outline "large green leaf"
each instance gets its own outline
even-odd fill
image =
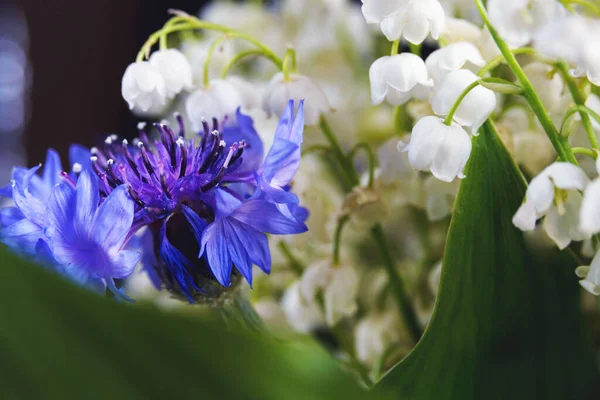
[[[478,137],[474,138],[472,155],[466,169],[467,178],[462,181],[449,231],[438,298],[433,318],[422,339],[413,352],[380,382],[380,389],[394,388],[401,399],[461,399],[600,399],[598,376],[591,349],[582,321],[579,302],[580,289],[573,272],[575,264],[569,254],[547,251],[545,256],[537,256],[526,246],[523,235],[510,222],[522,200],[527,185],[491,125],[486,124]]]
[[[120,304],[85,291],[35,266],[24,263],[0,248],[0,398],[5,399],[210,399],[353,399],[374,398],[372,393],[366,392],[323,351],[304,344],[282,344],[268,337],[228,331],[222,324],[173,314],[165,314],[148,306]]]

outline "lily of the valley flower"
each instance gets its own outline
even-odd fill
[[[203,120],[209,120],[216,117],[218,121],[222,120],[227,116],[234,116],[237,108],[240,107],[242,100],[237,90],[230,82],[221,79],[211,80],[207,88],[202,87],[193,92],[187,99],[185,106],[187,115],[193,126],[193,130],[198,131],[202,129],[203,124]]]
[[[582,231],[591,235],[600,232],[600,178],[597,178],[589,184],[585,190],[580,213],[580,220],[581,224],[580,227]],[[600,171],[600,161],[596,160],[596,169]]]
[[[486,63],[477,47],[471,43],[467,42],[456,42],[433,52],[426,60],[426,66],[429,74],[436,84],[440,84],[448,74],[463,68],[475,72],[485,65]]]
[[[167,98],[167,89],[165,79],[158,69],[147,61],[131,63],[127,68],[122,79],[122,96],[128,104],[130,109],[140,111],[145,113],[152,109],[157,109],[162,107],[166,104]]]
[[[192,87],[192,68],[186,57],[178,49],[167,49],[153,52],[149,60],[150,64],[156,68],[164,78],[167,97],[172,98],[178,94],[183,90],[190,90]]]
[[[290,74],[289,81],[285,81],[283,73],[277,73],[272,78],[269,83],[263,96],[263,108],[269,115],[273,113],[277,115],[281,115],[287,107],[289,100],[294,100],[298,105],[300,100],[304,100],[304,120],[306,125],[313,125],[317,124],[321,115],[330,111],[330,106],[326,96],[322,89],[310,78],[306,76],[297,74]]]
[[[580,278],[584,278],[579,281],[579,282],[582,287],[592,294],[596,296],[600,296],[600,250],[594,257],[590,265],[591,266],[581,266],[576,269],[576,273]]]
[[[460,104],[454,115],[454,119],[457,123],[473,132],[477,131],[483,124],[495,109],[496,105],[496,96],[493,91],[478,85],[469,92]],[[435,88],[435,92],[431,99],[431,103],[434,113],[440,116],[446,116],[450,111],[457,100],[463,92],[470,84],[479,78],[472,72],[466,69],[462,69],[448,74],[441,84]]]
[[[544,170],[530,182],[524,202],[517,211],[513,218],[513,225],[524,231],[530,231],[534,229],[536,220],[545,216],[544,223],[544,228],[549,237],[562,249],[568,246],[572,240],[579,241],[590,237],[591,235],[581,230],[579,226],[580,217],[579,216],[582,203],[582,196],[580,192],[584,190],[588,184],[588,178],[580,168],[567,162],[555,162]]]
[[[428,97],[431,87],[433,87],[433,81],[429,78],[425,64],[421,58],[413,54],[407,53],[403,53],[395,55],[382,57],[373,62],[370,68],[369,73],[371,88],[371,96],[373,104],[380,104],[385,100],[392,105],[401,105],[413,98],[424,100]]]
[[[445,124],[443,120],[434,116],[428,116],[419,120],[413,129],[410,143],[405,146],[399,142],[399,150],[408,152],[410,164],[417,170],[430,171],[436,178],[446,182],[452,182],[456,177],[464,179],[463,169],[469,158],[472,146],[470,136],[460,125],[453,123],[449,126]]]

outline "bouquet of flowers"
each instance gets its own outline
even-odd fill
[[[266,7],[258,3],[213,2],[197,16],[170,9],[171,18],[148,39],[122,76],[122,98],[140,121],[133,141],[112,134],[96,147],[71,146],[68,163],[51,148],[43,165],[13,168],[12,181],[1,190],[0,239],[10,250],[4,257],[18,263],[14,256],[40,266],[4,266],[5,281],[28,282],[30,273],[52,284],[30,290],[44,301],[78,299],[69,332],[96,314],[119,321],[144,339],[116,333],[111,347],[127,365],[158,381],[147,386],[110,384],[97,396],[148,397],[206,392],[209,398],[344,398],[463,399],[497,398],[600,399],[599,355],[600,283],[600,5],[591,0],[362,0],[362,5],[343,0],[282,0]],[[144,343],[172,349],[142,367]],[[233,374],[239,381],[234,388],[217,383]],[[13,326],[25,329],[32,314],[25,313]],[[64,327],[60,315],[54,307],[50,325]],[[72,283],[109,298],[100,299],[72,287]],[[29,305],[15,285],[13,300]],[[0,336],[19,341],[18,328]],[[29,353],[24,348],[15,353],[23,361]],[[65,288],[61,297],[52,295],[54,287]],[[82,393],[54,388],[52,394]],[[252,370],[258,361],[265,373]]]

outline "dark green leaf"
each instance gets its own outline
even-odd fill
[[[526,186],[522,177],[491,125],[486,124],[474,141],[473,151],[456,202],[445,254],[440,288],[433,319],[415,350],[380,382],[380,389],[395,388],[400,399],[457,399],[600,399],[599,380],[592,351],[581,316],[579,298],[580,289],[573,271],[576,265],[569,254],[547,251],[544,257],[537,256],[526,246],[523,235],[511,223],[512,216],[522,201]]]

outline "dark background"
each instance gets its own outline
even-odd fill
[[[121,96],[121,79],[127,65],[133,61],[140,47],[151,33],[160,28],[168,18],[167,10],[174,7],[195,15],[208,0],[169,0],[159,1],[137,0],[18,0],[11,3],[1,0],[0,12],[8,6],[16,6],[23,11],[29,32],[29,60],[33,71],[30,89],[30,115],[23,134],[25,155],[29,165],[43,161],[48,147],[56,148],[64,157],[70,143],[77,142],[90,146],[110,133],[124,134],[135,129],[135,120]]]

